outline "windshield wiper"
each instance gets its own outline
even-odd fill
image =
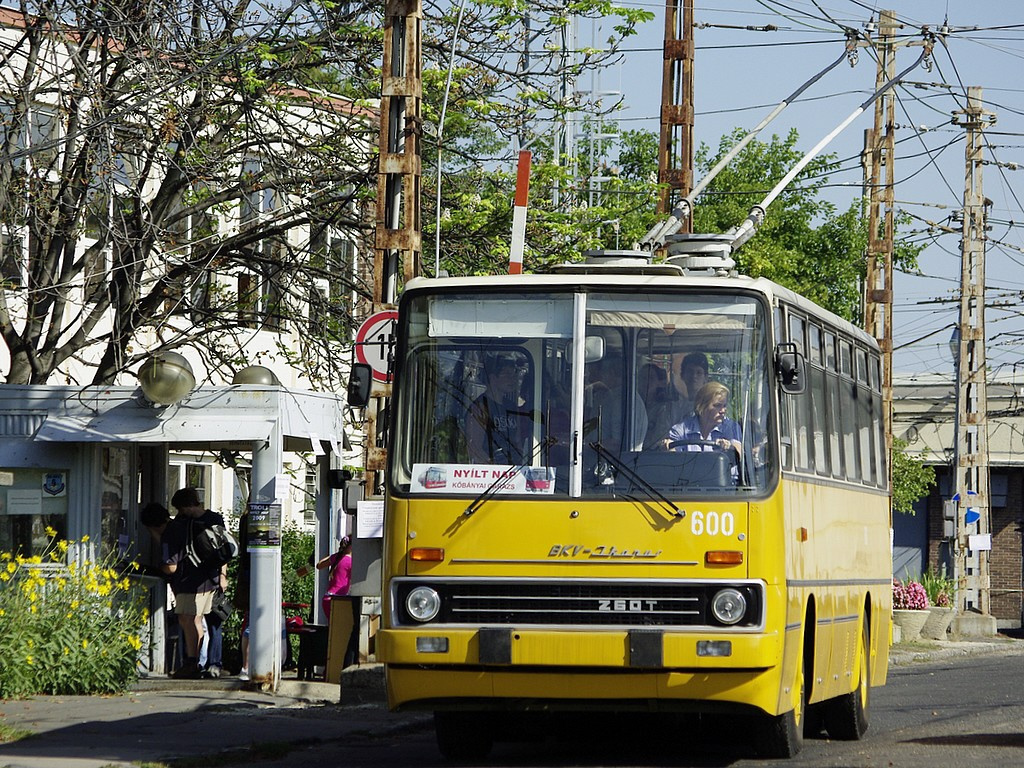
[[[685,517],[685,511],[680,509],[654,486],[634,471],[624,462],[605,448],[599,442],[595,441],[588,444],[601,458],[610,463],[621,472],[632,482],[647,492],[649,497],[660,502],[674,517]]]
[[[530,454],[523,462],[502,473],[468,505],[463,512],[463,516],[471,516],[496,494],[501,485],[532,464],[534,458],[542,448],[549,447],[557,442],[556,438],[551,436],[539,442]]]

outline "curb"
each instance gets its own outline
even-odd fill
[[[976,655],[1011,655],[1024,654],[1024,642],[1000,636],[993,638],[953,639],[945,641],[923,641],[889,646],[889,666],[899,666]]]
[[[280,679],[277,691],[271,691],[264,685],[231,677],[212,679],[180,680],[162,676],[141,678],[129,689],[133,692],[171,692],[192,691],[229,694],[235,692],[246,692],[264,694],[279,700],[291,700],[297,703],[322,703],[348,705],[382,704],[386,702],[383,664],[366,664],[351,667],[342,672],[341,684],[288,678]]]

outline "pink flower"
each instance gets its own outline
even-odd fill
[[[928,601],[927,594],[922,584],[915,581],[902,582],[894,578],[893,583],[893,609],[924,610],[928,608]]]

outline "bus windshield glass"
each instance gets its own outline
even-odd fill
[[[494,494],[555,497],[669,499],[731,495],[764,495],[778,474],[772,409],[767,303],[755,295],[734,292],[622,293],[543,292],[515,294],[480,292],[463,295],[418,293],[404,303],[401,320],[404,324],[390,479],[398,493],[464,495]]]

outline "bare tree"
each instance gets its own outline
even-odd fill
[[[367,200],[374,192],[381,27],[380,6],[370,3],[261,3],[211,0],[171,4],[46,0],[1,13],[0,42],[0,333],[8,355],[7,383],[45,383],[86,370],[85,383],[113,383],[153,348],[191,347],[202,355],[209,375],[227,375],[260,353],[288,360],[314,385],[337,388],[353,325],[353,302],[372,293],[353,259],[372,246]],[[523,136],[565,108],[557,84],[612,55],[615,49],[555,55],[529,65],[526,40],[557,39],[567,27],[570,13],[609,13],[608,6],[587,2],[574,5],[475,4],[460,39],[452,35],[456,7],[428,5],[424,48],[428,66],[440,72],[455,44],[463,73],[456,113],[476,127],[454,140],[466,163],[485,163],[505,136]],[[625,35],[639,17],[613,8]],[[433,112],[436,116],[440,89],[429,89]],[[487,133],[489,141],[464,140],[474,132]]]

